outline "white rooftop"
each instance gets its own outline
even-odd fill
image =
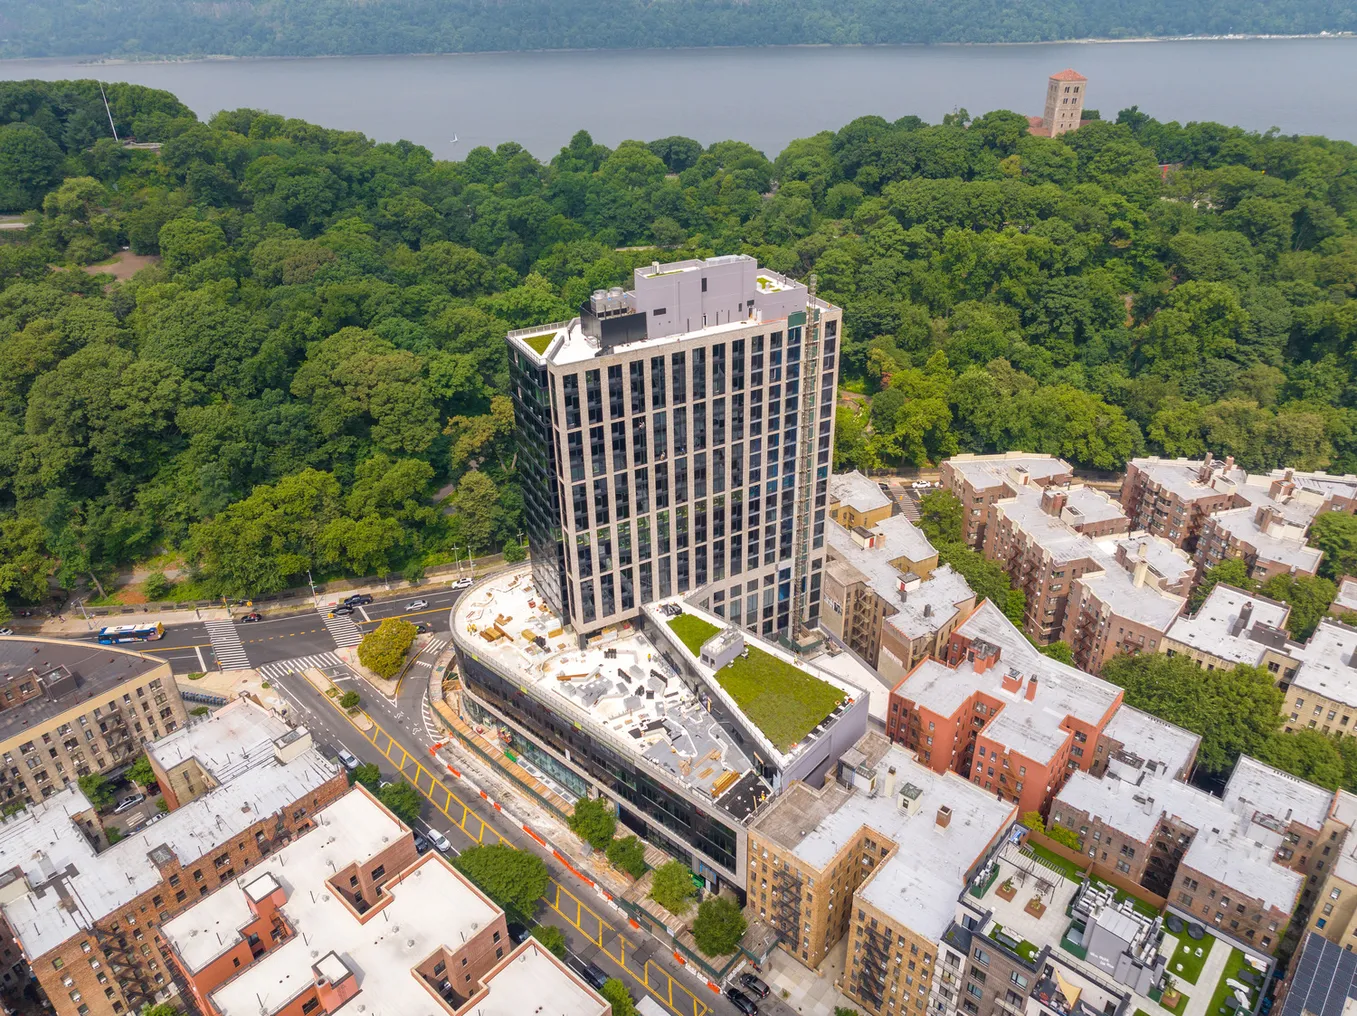
[[[1357,706],[1357,667],[1353,664],[1357,656],[1357,628],[1336,620],[1326,618],[1321,621],[1308,642],[1292,654],[1302,661],[1292,681],[1292,688],[1314,692],[1331,700]]]
[[[1357,578],[1345,577],[1340,582],[1337,596],[1334,600],[1331,609],[1357,612]]]
[[[975,490],[983,490],[1007,484],[1014,486],[1023,482],[1021,477],[1026,477],[1027,482],[1039,483],[1052,477],[1072,473],[1072,466],[1055,456],[1018,452],[1009,452],[990,455],[959,454],[947,460],[952,469],[964,477]]]
[[[889,507],[892,501],[872,479],[857,470],[846,473],[833,474],[829,481],[829,495],[832,502],[837,502],[862,513]]]
[[[87,798],[73,785],[0,824],[0,871],[20,867],[31,889],[51,883],[64,884],[63,891],[29,892],[4,905],[3,911],[29,957],[38,957],[160,883],[162,878],[155,857],[166,863],[174,856],[185,866],[219,848],[255,823],[295,804],[338,774],[335,765],[314,748],[308,748],[285,766],[276,760],[271,741],[248,754],[221,785],[97,854],[72,817],[91,808]],[[63,905],[62,894],[75,901],[74,910]]]
[[[931,634],[955,619],[959,605],[974,596],[966,580],[949,565],[936,567],[929,578],[919,582],[917,588],[901,593],[899,586],[905,577],[903,558],[913,561],[927,560],[937,553],[921,530],[902,515],[895,515],[870,528],[877,538],[875,547],[862,546],[854,534],[831,519],[826,522],[826,534],[831,556],[831,568],[835,558],[854,569],[877,595],[890,601],[895,610],[885,621],[910,640]]]
[[[1165,584],[1174,585],[1195,568],[1190,556],[1167,539],[1144,532],[1133,532],[1128,535],[1100,540],[1099,545],[1103,551],[1115,557],[1118,550],[1122,551],[1128,561],[1135,562],[1144,546],[1145,559],[1151,572],[1158,576]]]
[[[1273,860],[1291,821],[1315,829],[1321,828],[1332,804],[1333,793],[1243,756],[1225,789],[1223,799],[1173,778],[1173,768],[1166,772],[1150,767],[1132,767],[1113,759],[1103,780],[1082,772],[1072,773],[1052,805],[1057,814],[1064,805],[1101,819],[1108,826],[1140,842],[1150,842],[1162,815],[1198,830],[1182,862],[1287,912],[1292,909],[1305,878]]]
[[[1049,491],[1066,492],[1068,500],[1059,514],[1050,514],[1043,505],[1043,489],[1023,486],[1014,496],[995,502],[995,509],[1056,562],[1086,559],[1099,561],[1102,556],[1098,543],[1091,537],[1077,530],[1075,526],[1124,517],[1120,505],[1098,492],[1085,487],[1045,488]]]
[[[503,913],[435,853],[427,854],[384,885],[383,899],[359,921],[325,880],[354,863],[364,864],[411,833],[366,793],[356,789],[316,814],[317,826],[243,876],[165,924],[160,931],[192,970],[201,969],[239,940],[238,930],[251,919],[244,887],[268,873],[288,894],[281,911],[294,937],[249,965],[211,994],[212,1003],[223,1016],[251,1016],[276,1012],[314,983],[313,964],[329,964],[333,970],[322,970],[332,981],[350,971],[359,978],[359,993],[336,1011],[350,1016],[440,1016],[444,1009],[412,971],[442,946],[453,952]],[[595,1001],[554,964],[539,965],[530,960],[536,990],[554,998],[559,991]],[[510,976],[490,991],[507,999],[518,994]],[[576,997],[561,1013],[599,1013],[599,1005],[580,1006]]]
[[[1294,654],[1298,645],[1276,634],[1283,630],[1289,611],[1285,605],[1222,583],[1213,588],[1195,615],[1184,615],[1175,620],[1166,633],[1167,638],[1238,664],[1257,665],[1267,651],[1272,650],[1285,654]]]
[[[1305,534],[1308,518],[1303,522],[1288,524],[1273,524],[1266,531],[1256,518],[1258,507],[1253,505],[1214,513],[1211,518],[1216,527],[1247,546],[1254,548],[1260,558],[1281,563],[1307,574],[1316,572],[1322,557],[1322,551],[1307,544]]]
[[[202,721],[189,724],[147,746],[147,753],[167,771],[192,757],[221,783],[231,779],[234,772],[249,765],[251,757],[263,752],[271,752],[274,741],[289,734],[291,730],[286,722],[248,698],[237,698]]]
[[[1246,471],[1238,467],[1227,467],[1223,460],[1214,460],[1209,480],[1205,483],[1199,478],[1205,460],[1173,459],[1148,457],[1130,460],[1133,465],[1161,488],[1185,501],[1226,493],[1233,494],[1247,479]]]
[[[488,994],[474,1002],[474,1016],[611,1016],[611,1006],[566,969],[563,964],[533,938],[529,939],[486,978]]]
[[[1115,615],[1161,632],[1167,631],[1188,603],[1185,597],[1163,591],[1148,582],[1135,586],[1134,575],[1124,570],[1119,563],[1113,561],[1101,573],[1086,573],[1079,580],[1100,602],[1107,605]]]
[[[1016,804],[1003,802],[950,771],[939,774],[917,763],[912,753],[893,744],[875,765],[879,790],[874,796],[861,786],[849,790],[837,783],[826,789],[822,798],[798,783],[756,822],[758,828],[790,848],[797,858],[819,870],[865,827],[898,844],[898,849],[865,880],[855,894],[927,937],[938,940],[953,921],[957,898],[967,885],[967,872],[1009,828],[1017,816]],[[900,803],[901,793],[909,786],[917,793],[917,807],[907,811]],[[894,793],[886,793],[885,782],[889,767],[896,770]],[[936,821],[941,807],[951,808],[950,822],[945,828]]]
[[[1102,732],[1106,737],[1123,745],[1123,751],[1139,758],[1148,764],[1155,764],[1170,777],[1180,774],[1185,776],[1189,761],[1193,759],[1200,743],[1200,736],[1138,709],[1122,704]]]
[[[996,645],[1001,649],[999,663],[978,674],[971,663],[964,662],[954,669],[932,657],[922,662],[897,688],[897,693],[923,707],[949,717],[977,691],[1001,702],[1003,706],[985,727],[984,732],[1013,752],[1039,763],[1048,763],[1071,735],[1063,724],[1072,715],[1091,725],[1100,726],[1118,701],[1120,688],[1041,654],[992,602],[986,600],[956,629],[956,633]],[[1013,691],[1003,689],[1003,679],[1015,672],[1022,680]],[[1026,697],[1027,685],[1032,678],[1038,682],[1035,697],[1030,702]]]
[[[1347,474],[1329,474],[1324,471],[1314,471],[1306,472],[1289,469],[1274,469],[1268,475],[1271,480],[1290,480],[1300,489],[1317,493],[1325,497],[1334,496],[1348,498],[1357,498],[1357,475]]]

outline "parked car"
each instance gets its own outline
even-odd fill
[[[933,485],[932,481],[920,480],[916,480],[911,485],[912,488],[916,490],[924,490],[931,489]]]
[[[348,616],[353,614],[355,609],[353,606],[346,604],[341,604],[334,607],[331,611],[331,616]]]
[[[446,854],[452,853],[452,844],[443,833],[438,830],[431,827],[428,834],[430,840],[439,851]]]
[[[252,612],[245,615],[241,619],[241,623],[252,623],[259,622],[263,620],[262,614],[256,612]]]
[[[114,814],[120,814],[136,806],[145,800],[145,794],[139,793],[135,793],[124,797],[120,800],[114,809]]]
[[[452,583],[450,588],[454,590],[460,590],[468,588],[473,584],[473,580],[469,578],[460,578]]]
[[[432,849],[432,845],[428,839],[419,832],[413,833],[413,843],[416,848],[418,854],[422,855]]]
[[[751,972],[741,972],[739,979],[744,988],[751,992],[759,998],[766,998],[771,993],[768,985],[758,977]]]
[[[358,606],[367,605],[373,603],[373,597],[368,594],[355,594],[346,598],[343,602],[348,605],[353,606]]]
[[[339,761],[343,764],[346,769],[351,771],[357,768],[360,764],[359,759],[345,748],[340,748],[338,752]]]
[[[733,987],[728,987],[725,992],[726,997],[746,1016],[756,1016],[759,1010],[753,1000],[740,989]]]
[[[525,941],[529,936],[529,929],[523,924],[516,922],[509,922],[507,925],[507,930],[511,940],[514,945],[518,945]]]
[[[424,599],[420,599],[409,602],[405,605],[404,610],[408,612],[422,609],[428,606],[428,601]]]
[[[608,979],[608,975],[594,963],[584,961],[572,953],[568,957],[568,963],[575,971],[579,975],[596,990],[600,990]]]
[[[14,634],[13,630],[7,627],[0,627],[0,636],[11,636]]]

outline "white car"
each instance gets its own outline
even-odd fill
[[[469,578],[461,578],[451,584],[450,588],[454,590],[460,590],[468,588],[473,585],[473,580]]]
[[[422,609],[428,606],[428,600],[420,599],[407,603],[403,609],[408,612]]]
[[[137,793],[123,797],[114,809],[114,814],[120,814],[134,807],[145,800],[145,795],[141,793]]]
[[[0,627],[0,636],[11,636],[14,634],[13,630],[7,627]]]
[[[357,768],[360,764],[358,758],[345,748],[340,748],[337,754],[340,761],[346,769],[351,771]]]
[[[916,480],[911,485],[912,488],[916,490],[923,490],[932,488],[932,482],[924,480]]]
[[[437,850],[445,854],[452,854],[452,845],[446,836],[441,831],[429,826],[428,835],[429,839]]]

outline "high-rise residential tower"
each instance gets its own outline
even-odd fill
[[[646,602],[680,594],[730,622],[765,635],[794,634],[818,618],[842,312],[799,283],[761,267],[749,256],[735,255],[638,268],[630,292],[619,287],[594,292],[573,320],[512,332],[509,339],[522,478],[535,586],[580,634],[635,617]]]

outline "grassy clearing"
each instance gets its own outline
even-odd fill
[[[1180,981],[1196,984],[1206,960],[1210,954],[1216,939],[1209,934],[1200,942],[1193,940],[1185,934],[1180,938],[1168,965],[1168,970],[1171,975]],[[1195,955],[1198,948],[1202,950],[1202,956]]]
[[[522,340],[539,355],[544,355],[550,343],[555,337],[557,333],[554,330],[540,335],[526,337]]]
[[[797,743],[841,702],[844,694],[841,690],[754,646],[749,646],[747,657],[740,657],[717,673],[717,679],[743,712],[779,749],[784,752]],[[695,656],[699,656],[701,645],[721,629],[688,613],[667,622],[675,634]]]
[[[1225,1008],[1225,999],[1234,992],[1227,982],[1231,978],[1237,979],[1237,972],[1242,968],[1252,969],[1249,964],[1246,955],[1242,950],[1232,947],[1230,955],[1214,991],[1210,1002],[1205,1011],[1205,1016],[1223,1016],[1222,1012]],[[1257,988],[1249,988],[1248,995],[1251,1007],[1257,1000]]]

